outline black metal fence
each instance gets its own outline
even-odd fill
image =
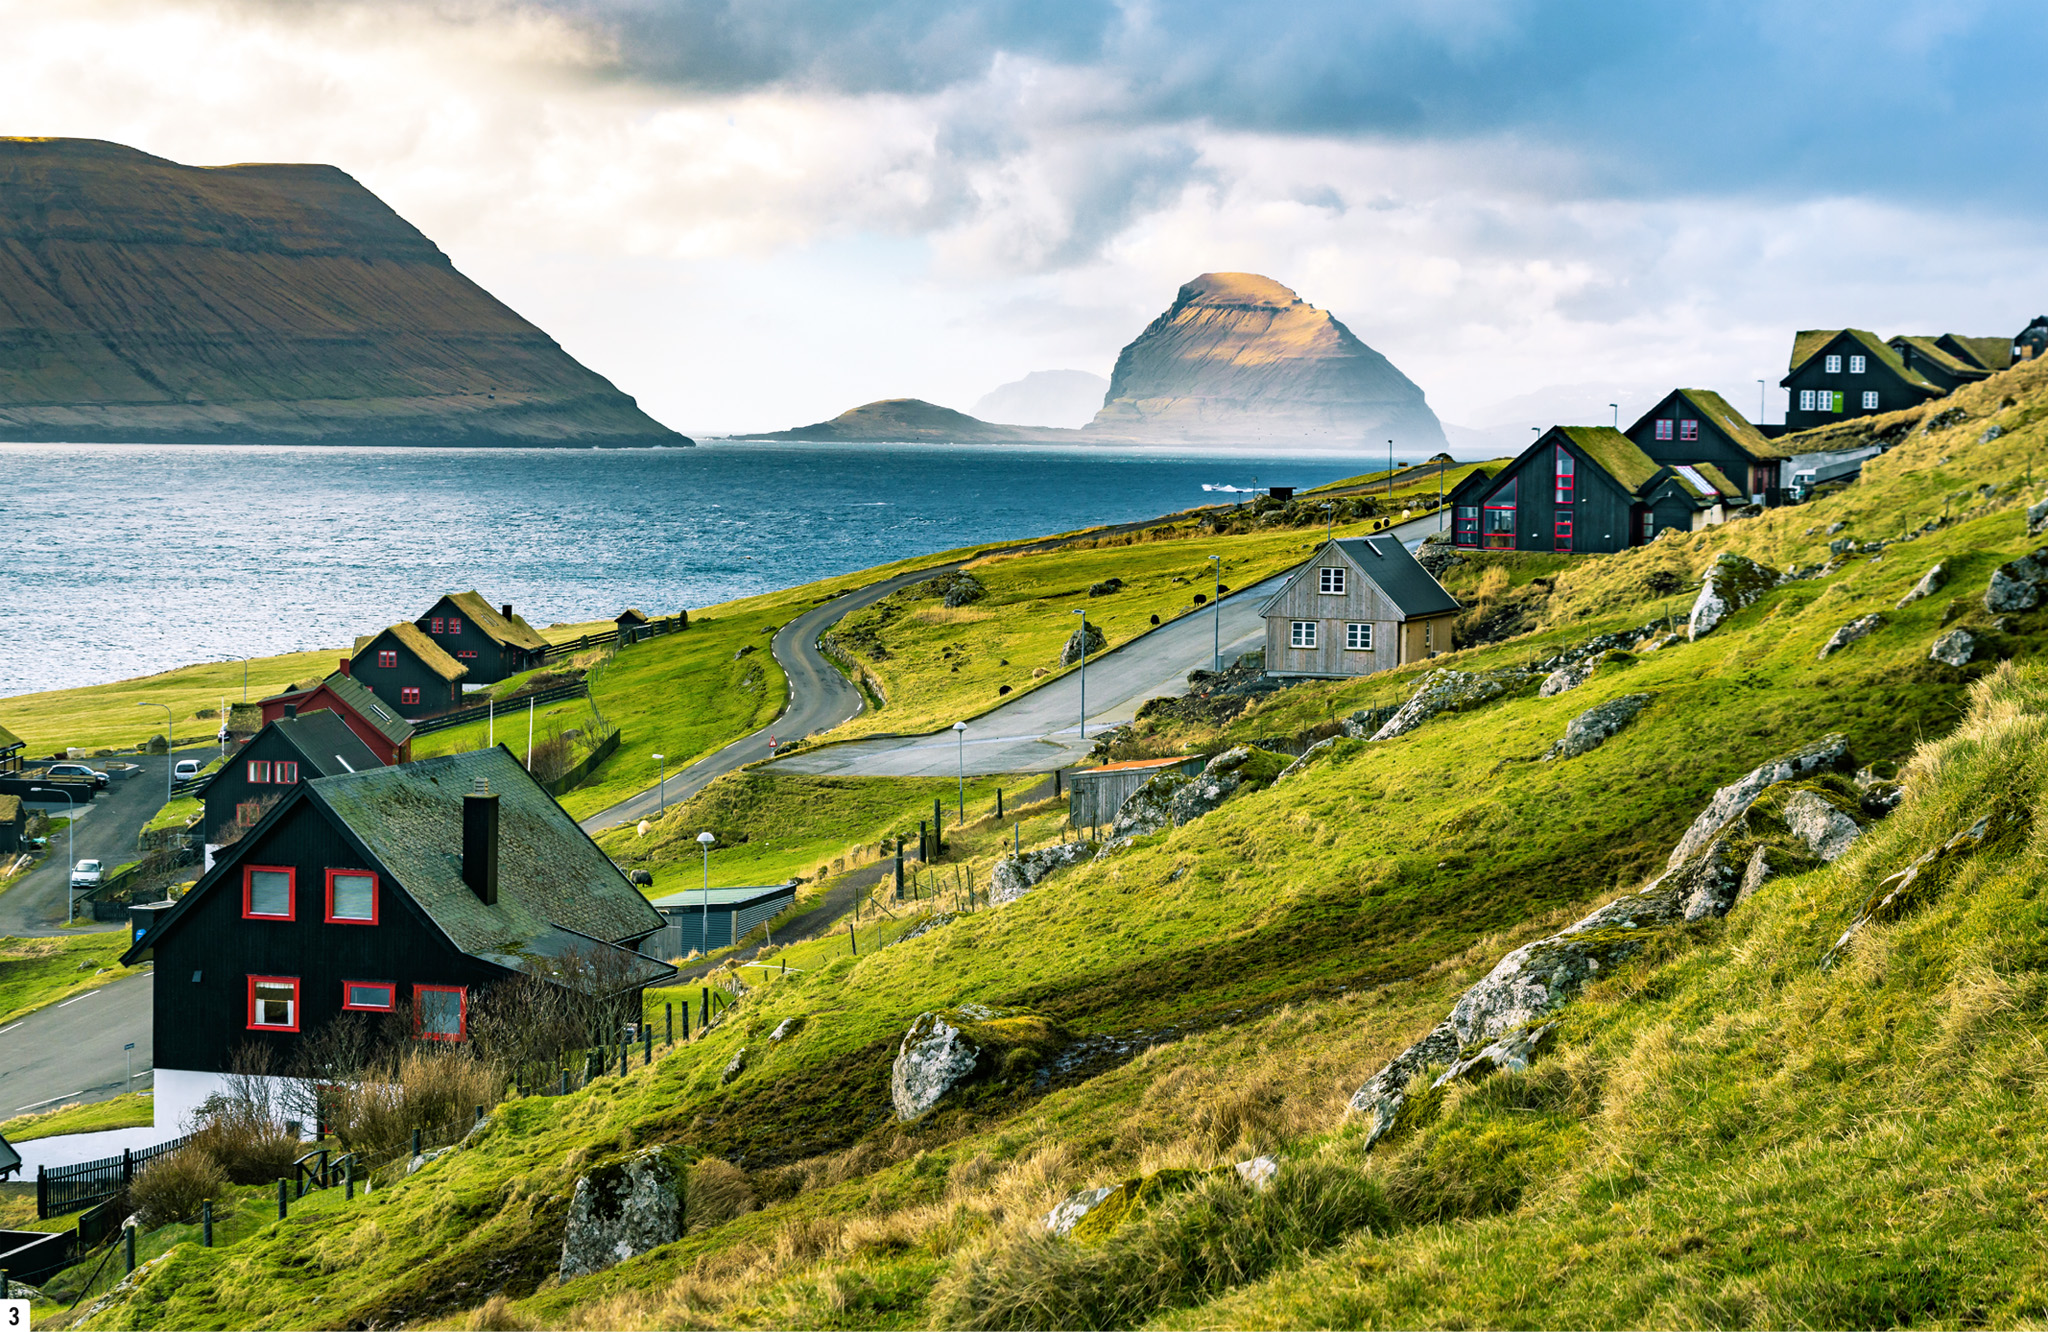
[[[614,643],[625,646],[653,637],[681,631],[687,627],[688,612],[681,612],[676,615],[652,618],[645,623],[583,636],[573,641],[548,646],[543,655],[543,664],[558,660],[592,648]]]
[[[190,1141],[190,1137],[182,1137],[141,1151],[124,1150],[120,1156],[56,1167],[39,1167],[37,1177],[37,1213],[39,1219],[48,1219],[116,1196],[126,1189],[143,1166],[173,1152]]]

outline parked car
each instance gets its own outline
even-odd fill
[[[102,863],[96,859],[80,859],[70,873],[70,887],[75,888],[93,888],[101,885],[103,878]]]
[[[183,782],[195,779],[201,774],[202,765],[199,761],[189,759],[177,761],[173,770],[173,777],[176,782]]]
[[[55,763],[46,768],[46,775],[53,778],[62,777],[90,780],[96,789],[105,789],[110,782],[107,772],[96,770],[84,763]]]

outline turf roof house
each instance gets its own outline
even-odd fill
[[[0,855],[14,855],[22,851],[27,840],[26,835],[27,811],[21,797],[9,794],[0,794]]]
[[[2035,317],[2028,327],[2012,339],[2008,364],[2037,359],[2048,354],[2048,314]]]
[[[1789,390],[1786,430],[1797,431],[1825,425],[1850,417],[1902,410],[1944,396],[1947,390],[1901,360],[1900,354],[1872,333],[1857,329],[1801,331],[1796,335],[1788,374],[1779,382]]]
[[[21,755],[26,743],[4,727],[0,725],[0,775],[19,774],[21,767]]]
[[[1787,484],[1781,473],[1786,451],[1744,418],[1719,393],[1697,389],[1675,389],[1627,429],[1627,437],[1652,461],[1672,468],[1707,463],[1721,476],[1733,482],[1753,502],[1763,503],[1770,490]]]
[[[1951,334],[1936,336],[1895,336],[1886,343],[1908,368],[1917,372],[1947,393],[2010,367],[2012,346],[2009,339],[1969,337]]]
[[[220,1089],[245,1044],[268,1047],[272,1068],[290,1068],[299,1042],[347,1014],[406,1022],[421,1040],[466,1041],[474,1006],[487,988],[525,972],[567,986],[629,996],[676,972],[634,950],[666,922],[502,746],[298,783],[124,956],[124,965],[154,958],[155,1123],[165,1129],[180,1126],[206,1096]]]
[[[257,824],[272,802],[280,800],[297,784],[317,778],[387,766],[334,711],[317,711],[300,716],[288,702],[282,717],[266,725],[211,776],[201,794],[203,803],[202,832],[206,865],[211,867],[221,848]]]
[[[476,590],[442,596],[429,610],[414,621],[415,626],[468,670],[467,684],[494,683],[542,665],[548,642],[506,604],[496,610]]]
[[[1394,536],[1329,540],[1260,610],[1267,626],[1266,669],[1273,676],[1341,678],[1369,674],[1450,650],[1452,624],[1461,607]]]
[[[359,638],[347,671],[381,702],[404,718],[427,717],[459,707],[468,669],[411,623],[394,624],[380,633]]]
[[[1742,490],[1714,464],[1702,462],[1670,466],[1654,460],[1620,431],[1606,426],[1554,426],[1475,493],[1467,492],[1454,512],[1454,543],[1470,548],[1571,553],[1610,553],[1646,543],[1665,530],[1691,531],[1723,521],[1729,505],[1743,502]],[[1464,511],[1478,507],[1476,531]]]
[[[414,726],[376,697],[374,693],[350,675],[351,661],[343,658],[339,670],[314,686],[265,698],[258,704],[262,721],[268,724],[293,713],[302,716],[319,711],[332,711],[385,765],[410,761]]]

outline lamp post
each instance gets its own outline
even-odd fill
[[[1220,577],[1221,559],[1220,555],[1210,555],[1207,560],[1214,566],[1214,613],[1212,617],[1212,671],[1220,673],[1222,669],[1220,659]]]
[[[225,663],[232,664],[238,661],[244,666],[243,695],[242,701],[245,705],[248,701],[248,670],[249,658],[245,656],[240,658],[231,657],[222,659]]]
[[[701,921],[702,927],[700,955],[708,955],[708,929],[709,851],[716,839],[715,834],[707,830],[700,833],[696,839],[702,849],[704,870]]]
[[[59,795],[66,799],[72,811],[67,820],[67,859],[70,867],[75,868],[75,831],[76,801],[70,792],[57,788],[32,788],[41,793]],[[67,925],[72,924],[75,917],[75,890],[71,886],[67,873]]]
[[[1389,453],[1388,488],[1389,505],[1391,509],[1391,501],[1394,491],[1395,472],[1394,459],[1394,440],[1388,439]]]
[[[1609,405],[1613,413],[1613,427],[1618,430],[1618,403],[1610,403]]]
[[[1766,381],[1760,378],[1756,381],[1759,386],[1759,415],[1757,419],[1757,424],[1762,425],[1765,413]]]
[[[964,738],[967,728],[965,722],[957,721],[952,728],[956,735],[959,771],[958,821],[964,825]],[[1085,633],[1083,646],[1085,652]]]
[[[138,702],[137,706],[147,707],[158,706],[163,707],[167,715],[166,739],[167,743],[166,756],[166,803],[171,799],[172,783],[172,776],[175,766],[175,761],[172,756],[174,752],[173,715],[170,704]]]
[[[1070,612],[1081,617],[1079,671],[1080,705],[1080,731],[1082,740],[1085,746],[1086,734],[1085,670],[1088,652],[1087,625],[1085,609],[1076,609]]]
[[[660,811],[665,813],[665,755],[657,752],[652,755],[657,761],[659,768],[658,788],[660,805]]]

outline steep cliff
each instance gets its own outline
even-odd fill
[[[565,445],[687,445],[532,325],[461,274],[432,242],[347,174],[325,165],[184,166],[112,143],[66,139],[0,139],[0,438],[21,441]]]
[[[1090,436],[1148,441],[1185,440],[1318,444],[1394,441],[1406,451],[1444,447],[1443,429],[1415,384],[1327,312],[1305,303],[1290,289],[1261,275],[1211,272],[1181,287],[1172,306],[1119,354],[1106,404],[1085,429]]]

